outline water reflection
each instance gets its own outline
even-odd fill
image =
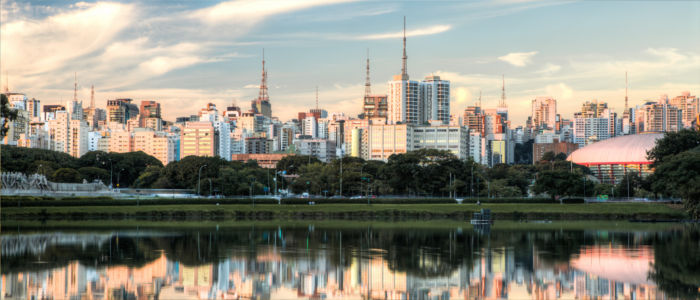
[[[700,242],[698,231],[690,227],[653,231],[615,232],[588,230],[500,230],[496,227],[486,234],[461,228],[428,230],[406,229],[405,227],[342,229],[314,227],[275,227],[270,225],[262,227],[159,231],[125,230],[110,232],[40,231],[12,233],[2,232],[2,299],[236,299],[240,298],[273,299],[313,298],[318,299],[458,299],[470,298],[541,299],[578,298],[653,299],[671,297],[698,297],[700,284]]]

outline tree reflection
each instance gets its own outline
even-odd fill
[[[654,245],[654,255],[655,259],[652,272],[650,272],[649,277],[656,282],[659,288],[669,296],[683,298],[700,298],[700,229],[694,226],[682,231],[678,231],[664,237],[656,241]]]

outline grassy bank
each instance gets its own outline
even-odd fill
[[[490,209],[496,220],[612,220],[657,219],[669,220],[686,218],[684,211],[679,208],[663,204],[635,203],[574,204],[486,204],[479,206],[471,204],[376,204],[283,205],[265,204],[255,206],[239,204],[220,205],[212,204],[182,204],[126,206],[65,206],[43,207],[2,207],[2,220],[85,220],[96,219],[105,220],[138,219],[161,220],[223,220],[227,219],[248,220],[291,219],[318,220],[327,219],[350,220],[384,219],[389,220],[416,219],[441,219],[470,220],[472,213],[482,208]]]
[[[86,231],[91,232],[100,231],[111,232],[115,230],[143,230],[174,231],[181,232],[190,230],[194,231],[205,230],[242,230],[254,228],[260,230],[274,230],[278,228],[307,228],[312,225],[316,229],[330,230],[363,229],[369,228],[378,229],[399,229],[410,228],[414,230],[453,230],[459,228],[463,230],[472,230],[473,226],[466,221],[448,219],[436,221],[394,221],[372,220],[279,220],[267,221],[245,220],[187,220],[176,222],[167,222],[152,220],[124,219],[120,220],[49,220],[45,221],[19,220],[2,221],[4,234],[39,232],[50,230],[72,232],[79,232]],[[545,222],[498,221],[491,226],[492,231],[506,230],[511,231],[556,230],[604,230],[613,232],[618,231],[654,231],[684,228],[685,224],[664,222],[660,223],[649,223],[629,222],[620,220],[576,221],[562,221]]]

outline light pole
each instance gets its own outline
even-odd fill
[[[118,175],[117,188],[120,188],[120,175],[122,171],[124,171],[123,167],[122,170],[121,168],[118,172]]]
[[[198,176],[197,193],[198,198],[200,195],[200,188],[201,172],[202,168],[203,168],[207,166],[205,163],[204,165],[200,166],[198,172]]]
[[[209,196],[211,197],[213,192],[212,183],[212,182],[211,178],[207,178],[209,181],[210,185]]]
[[[107,159],[110,163],[110,184],[109,186],[111,190],[113,183],[113,164],[111,158],[107,157]],[[100,157],[99,155],[96,155],[96,158],[99,162]],[[103,166],[105,163],[103,160],[102,162]]]
[[[252,179],[251,177],[250,191],[250,195],[252,202],[253,207],[255,207],[255,198],[254,198],[252,193],[253,185],[255,182],[256,181],[254,177]]]
[[[341,147],[340,169],[340,195],[342,198],[343,192],[343,151]]]
[[[361,165],[360,173],[361,177],[360,175],[361,182],[360,189],[360,196],[362,196],[363,188],[363,172],[364,164]]]

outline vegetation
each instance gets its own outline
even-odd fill
[[[0,120],[1,118],[0,127],[0,138],[4,138],[9,130],[9,126],[10,122],[16,119],[17,115],[17,110],[11,109],[9,105],[9,101],[8,97],[4,94],[0,94]]]
[[[655,167],[655,171],[648,179],[652,190],[656,193],[668,196],[680,197],[683,201],[685,207],[693,218],[700,219],[700,131],[688,130],[682,130],[678,132],[667,132],[662,139],[658,140],[656,146],[648,152],[648,158],[652,160]]]
[[[237,199],[239,204],[191,204],[149,205],[67,206],[29,207],[2,207],[2,220],[51,220],[115,219],[145,218],[157,220],[208,219],[291,219],[373,219],[398,220],[407,218],[412,219],[453,219],[464,220],[470,218],[472,214],[483,208],[490,209],[494,218],[501,220],[540,220],[544,219],[571,220],[607,220],[652,219],[675,220],[686,218],[683,211],[661,204],[635,203],[579,204],[557,205],[549,203],[521,204],[484,204],[480,205],[456,204],[376,204],[370,205],[362,204],[306,205],[282,205],[272,204],[268,201],[254,206],[250,203],[240,204],[248,199]]]
[[[282,159],[275,170],[261,168],[255,161],[241,162],[227,161],[219,157],[203,157],[189,156],[164,166],[155,158],[142,152],[120,153],[90,152],[78,158],[54,151],[3,146],[2,156],[3,170],[45,174],[50,180],[60,182],[76,182],[98,180],[120,187],[182,189],[198,191],[202,195],[245,196],[274,193],[275,188],[288,190],[297,194],[306,192],[312,195],[335,196],[341,199],[353,196],[397,195],[403,196],[476,198],[486,202],[499,198],[515,198],[536,196],[547,197],[553,202],[572,197],[606,195],[622,197],[671,196],[683,198],[687,209],[696,217],[700,216],[700,144],[700,135],[697,131],[685,130],[675,133],[668,133],[649,154],[656,167],[655,175],[641,179],[638,174],[630,173],[614,186],[596,183],[588,168],[568,162],[564,153],[545,153],[542,159],[534,164],[510,165],[498,165],[488,168],[471,160],[460,160],[448,151],[425,149],[390,156],[387,162],[365,160],[349,156],[326,164],[311,156],[289,156]]]

